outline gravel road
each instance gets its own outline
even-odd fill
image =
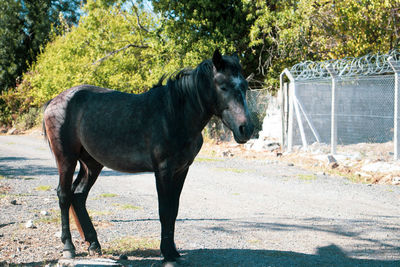
[[[200,153],[190,170],[182,193],[181,202],[176,228],[176,243],[184,258],[183,266],[400,266],[400,186],[355,184],[343,178],[315,174],[286,163],[258,160],[251,161],[239,158],[219,158]],[[62,246],[58,236],[60,229],[58,214],[58,204],[55,190],[58,180],[54,160],[46,144],[37,134],[20,136],[0,136],[0,263],[19,263],[37,266],[56,263],[61,254]],[[122,263],[133,266],[159,266],[161,259],[158,248],[160,225],[158,220],[157,201],[154,177],[149,173],[137,175],[119,173],[105,168],[90,193],[87,206],[97,228],[100,242],[107,251],[105,257],[118,258],[117,253],[126,254],[129,258]],[[78,232],[73,230],[79,256],[85,256],[86,246],[81,242]],[[35,228],[26,228],[25,223],[31,219]]]

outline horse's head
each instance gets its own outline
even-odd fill
[[[213,80],[215,87],[217,99],[215,114],[220,117],[223,122],[233,133],[235,141],[239,143],[244,143],[248,141],[253,134],[254,126],[250,118],[246,100],[246,92],[248,88],[248,84],[241,74],[241,66],[237,55],[231,56],[222,56],[218,50],[216,50],[213,55],[212,61],[213,65]]]

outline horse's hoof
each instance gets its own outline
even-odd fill
[[[97,242],[92,242],[88,249],[88,252],[89,256],[98,256],[102,255],[101,248],[100,244]]]
[[[88,252],[89,256],[98,256],[102,255],[102,252],[100,248],[90,249],[89,247]]]
[[[67,259],[71,259],[75,258],[75,251],[71,250],[64,250],[63,253],[63,258]]]

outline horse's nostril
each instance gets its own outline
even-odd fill
[[[242,125],[240,126],[239,127],[239,131],[242,136],[245,135],[245,127],[246,126]]]

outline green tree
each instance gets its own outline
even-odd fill
[[[24,50],[22,45],[24,40],[23,25],[23,20],[20,13],[21,5],[19,2],[6,0],[0,0],[0,92],[4,89],[14,85],[16,76],[22,74],[22,70],[25,66],[25,64],[23,56]]]
[[[263,1],[257,0],[255,12],[249,16],[254,16],[254,21],[250,34],[251,41],[250,45],[255,49],[259,59],[258,71],[263,74],[268,85],[272,88],[278,88],[278,77],[282,70],[304,60],[322,60],[361,56],[369,53],[386,52],[399,46],[400,38],[400,0],[343,0],[339,1],[331,0],[311,0]]]
[[[340,1],[326,0],[322,1],[313,0],[310,9],[313,15],[310,16],[311,25],[313,25],[311,33],[313,37],[311,45],[313,50],[322,55],[322,58],[339,58],[351,56],[355,57],[364,55],[368,53],[375,53],[379,52],[384,53],[399,46],[400,42],[400,0],[346,0]]]
[[[254,56],[249,46],[249,33],[253,20],[245,18],[252,12],[252,3],[239,0],[218,0],[214,1],[200,0],[168,1],[170,0],[153,0],[152,2],[155,12],[161,16],[163,34],[169,39],[174,42],[176,53],[179,57],[186,57],[187,61],[183,63],[190,63],[199,59],[209,57],[213,50],[218,47],[225,53],[230,53],[237,52],[241,58],[246,74],[250,74],[253,68]]]
[[[162,74],[175,71],[179,68],[180,63],[174,57],[171,44],[161,38],[158,32],[159,23],[152,13],[144,11],[133,5],[128,8],[124,5],[124,1],[117,2],[88,0],[84,10],[86,15],[82,16],[78,25],[67,28],[63,34],[54,37],[53,41],[48,43],[28,72],[24,74],[23,80],[17,89],[2,97],[10,99],[9,103],[19,102],[20,112],[28,110],[32,106],[39,106],[64,90],[74,86],[86,83],[132,93],[139,93],[147,90],[157,83]]]
[[[15,86],[17,77],[21,75],[35,59],[41,48],[49,39],[49,35],[54,25],[57,28],[63,21],[70,25],[76,23],[79,17],[79,12],[80,0],[37,0],[33,1],[23,0],[0,0],[0,92],[9,88]]]

